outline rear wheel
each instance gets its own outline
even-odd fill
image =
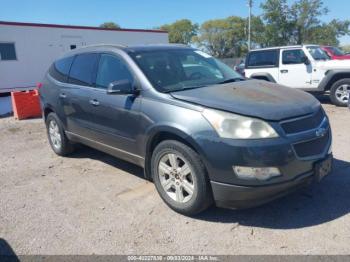
[[[169,140],[161,143],[156,147],[152,156],[151,164],[152,168],[152,176],[157,190],[161,197],[169,207],[178,212],[187,215],[194,215],[204,210],[212,204],[212,193],[204,166],[200,159],[199,155],[191,148],[184,144],[173,140]]]
[[[68,139],[65,134],[63,126],[57,115],[55,113],[51,113],[47,116],[46,121],[47,133],[50,145],[53,150],[57,155],[64,156],[74,151],[74,148],[72,144]]]
[[[350,83],[350,79],[348,78],[346,79],[342,79],[338,81],[333,84],[330,90],[330,98],[333,104],[339,106],[347,106],[347,105],[349,101]]]

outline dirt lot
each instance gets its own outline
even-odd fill
[[[158,197],[153,185],[142,178],[142,169],[94,150],[86,148],[66,158],[56,156],[50,148],[46,138],[44,126],[41,119],[17,121],[11,118],[0,118],[0,237],[10,245],[16,254],[207,254],[350,254],[350,111],[346,108],[337,108],[324,101],[324,106],[330,117],[334,135],[333,151],[336,159],[334,173],[318,184],[261,207],[249,210],[239,211],[219,209],[214,207],[194,219],[174,213]]]

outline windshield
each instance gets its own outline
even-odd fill
[[[243,80],[243,77],[225,64],[205,53],[201,51],[193,49],[168,49],[166,50],[146,50],[134,52],[135,51],[129,52],[130,55],[158,91],[163,92],[170,92],[193,88],[198,88],[210,85]]]
[[[316,46],[308,46],[307,49],[311,55],[315,60],[329,60],[329,58],[328,56],[320,47]]]
[[[336,47],[329,47],[329,48],[335,56],[342,56],[346,54],[340,49]]]

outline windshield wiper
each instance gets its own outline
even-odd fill
[[[165,93],[175,92],[179,91],[183,91],[186,90],[200,88],[208,86],[206,85],[199,85],[197,86],[193,86],[180,88],[171,90],[167,90]]]
[[[234,82],[243,81],[244,79],[245,78],[238,77],[236,78],[230,78],[218,83],[219,84],[224,84]]]

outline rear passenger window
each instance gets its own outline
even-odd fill
[[[96,63],[98,58],[98,54],[89,53],[87,54],[81,54],[76,56],[74,60],[70,71],[69,78],[69,83],[75,84],[79,85],[92,86],[95,72]]]
[[[264,51],[261,51],[251,52],[248,57],[248,61],[247,66],[250,67],[271,67],[278,66],[278,50],[268,50]]]
[[[132,84],[133,82],[133,77],[129,70],[126,66],[124,62],[120,59],[114,56],[106,54],[102,54],[99,62],[99,66],[97,75],[96,80],[96,87],[101,88],[107,88],[110,83],[121,80],[129,80]]]
[[[75,57],[68,57],[59,60],[53,63],[49,71],[50,75],[57,80],[61,82],[67,82],[67,79],[72,62],[74,58]]]
[[[295,50],[287,50],[283,51],[282,56],[282,63],[285,64],[300,64],[304,63],[303,60],[304,57],[305,59],[305,54],[302,49],[297,49]]]

